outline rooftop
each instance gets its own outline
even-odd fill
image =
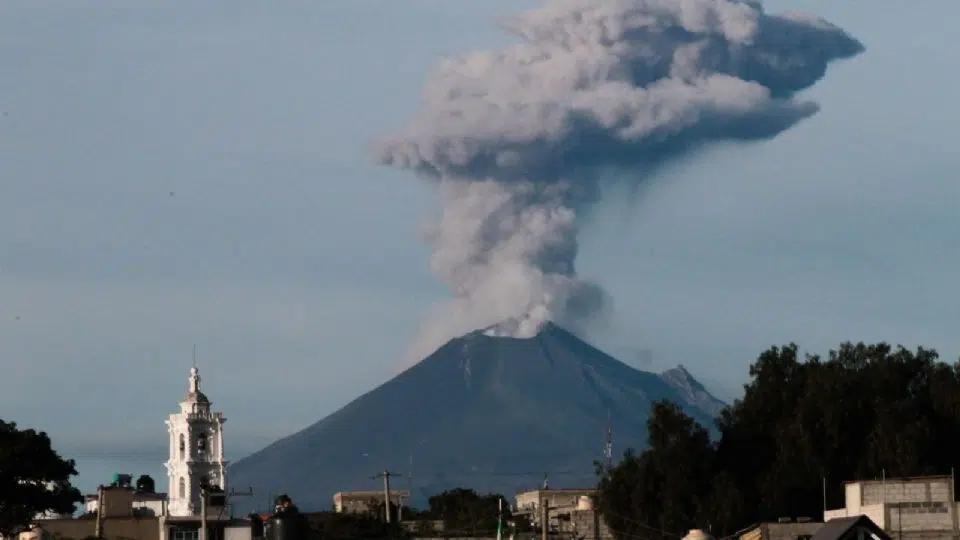
[[[134,501],[165,500],[167,499],[167,493],[154,493],[134,492]],[[98,494],[88,494],[84,496],[86,502],[98,500]],[[125,488],[118,488],[111,486],[105,486],[104,489],[127,489]]]
[[[890,540],[890,537],[871,520],[865,515],[859,516],[833,519],[828,521],[814,533],[812,540],[840,540],[847,536],[848,532],[857,527],[862,527],[867,529],[872,533],[871,536],[878,540]]]
[[[365,491],[344,491],[335,493],[334,497],[346,498],[357,497],[383,497],[385,493],[381,490],[367,490]],[[393,496],[410,497],[410,490],[391,490],[389,495]]]
[[[900,477],[888,477],[884,479],[875,479],[849,480],[844,482],[845,485],[856,484],[873,484],[906,482],[916,482],[936,480],[950,480],[954,477],[950,475],[932,475],[930,476]]]
[[[597,488],[542,488],[530,490],[518,493],[518,495],[529,493],[548,492],[563,494],[568,493],[592,493],[597,491]]]

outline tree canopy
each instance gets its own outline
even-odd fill
[[[428,499],[429,507],[428,515],[435,519],[444,521],[444,532],[448,534],[455,532],[463,536],[479,536],[489,535],[496,530],[498,515],[498,501],[504,497],[500,494],[492,494],[480,495],[471,489],[457,488],[432,496]],[[503,504],[502,516],[505,521],[511,519],[509,504]]]
[[[77,474],[74,461],[64,459],[54,450],[47,434],[30,429],[20,430],[15,423],[0,420],[0,534],[7,535],[19,527],[29,525],[37,515],[46,512],[73,513],[76,503],[83,501],[80,492],[70,485],[70,478]]]
[[[709,433],[675,405],[664,402],[654,404],[648,424],[648,449],[639,453],[628,451],[621,462],[601,476],[599,505],[609,526],[620,534],[664,539],[694,528],[710,528],[714,535],[728,534],[757,521],[773,520],[783,516],[820,518],[824,504],[823,485],[826,480],[828,508],[843,507],[843,481],[934,474],[950,474],[957,461],[953,451],[960,442],[960,364],[941,363],[935,350],[919,348],[913,351],[883,343],[873,345],[844,343],[825,359],[808,355],[801,359],[795,343],[763,352],[750,368],[744,396],[725,409],[717,421],[718,439],[710,440]]]

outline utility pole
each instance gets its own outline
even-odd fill
[[[251,497],[255,494],[252,486],[247,489],[249,490],[243,492],[239,492],[231,488],[230,492],[226,494],[226,499],[230,509],[230,516],[232,520],[233,516],[233,506],[229,501],[234,497],[244,497],[249,496]]]
[[[390,523],[391,521],[390,511],[391,507],[390,494],[390,484],[389,480],[390,476],[397,476],[396,474],[392,473],[388,470],[384,470],[373,477],[374,479],[382,477],[384,482],[385,519],[386,523]]]
[[[409,468],[407,477],[408,479],[408,491],[412,500],[413,489],[413,485],[412,481],[413,477],[413,457],[412,452],[409,456]],[[402,513],[403,503],[402,499],[398,498],[398,522],[403,522],[403,517]],[[410,502],[408,499],[408,505]]]
[[[207,506],[208,492],[206,486],[201,486],[200,490],[201,492],[200,502],[201,506],[201,527],[199,536],[199,540],[208,540],[208,510]]]
[[[541,520],[542,540],[548,540],[549,526],[549,499],[545,496],[541,495]]]
[[[608,418],[606,438],[604,450],[605,464],[605,472],[608,473],[612,470],[612,435],[613,437],[612,427],[609,408],[608,410]]]
[[[103,487],[101,484],[98,488],[96,525],[95,535],[98,539],[103,537],[103,529],[104,507]]]
[[[544,492],[549,491],[549,477],[548,473],[544,473],[544,479],[540,497],[541,505],[541,520],[542,540],[548,540],[549,516],[549,498]]]

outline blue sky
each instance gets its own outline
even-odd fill
[[[60,451],[78,460],[81,487],[90,488],[114,471],[160,475],[166,444],[163,421],[184,395],[195,343],[205,390],[228,417],[228,453],[234,459],[313,422],[395,374],[428,306],[448,293],[427,271],[427,249],[418,240],[418,227],[436,208],[431,190],[409,175],[370,164],[369,143],[413,115],[427,72],[441,56],[510,43],[494,24],[495,17],[538,2],[437,0],[293,2],[216,1],[190,5],[165,2],[8,0],[0,8],[0,261],[0,417],[49,431]],[[602,204],[583,235],[580,268],[612,292],[615,316],[595,342],[629,363],[650,348],[655,370],[682,363],[725,399],[736,395],[750,363],[763,348],[792,341],[819,353],[844,340],[878,340],[935,347],[951,362],[960,354],[954,244],[959,157],[952,150],[960,115],[952,94],[960,80],[948,64],[956,2],[932,0],[907,6],[893,2],[767,1],[767,9],[811,11],[839,24],[864,42],[867,52],[835,66],[808,95],[822,104],[822,112],[769,143],[715,149],[665,172],[629,203],[620,198]]]

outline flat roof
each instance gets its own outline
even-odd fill
[[[885,483],[908,482],[915,482],[933,480],[938,480],[951,479],[954,477],[950,475],[933,475],[929,476],[897,477],[888,477],[884,479],[847,480],[843,483],[846,485],[861,483]]]
[[[598,488],[561,488],[557,489],[549,488],[545,488],[543,489],[530,490],[526,491],[517,493],[516,495],[521,495],[531,493],[553,492],[556,493],[575,493],[596,492]]]
[[[161,500],[167,499],[168,493],[153,493],[133,492],[134,501]],[[86,501],[94,501],[99,499],[98,494],[88,494],[84,496]]]
[[[366,491],[343,491],[334,493],[334,497],[346,498],[353,497],[384,497],[384,491],[380,490],[368,490]],[[410,496],[410,491],[408,490],[390,490],[390,496]]]
[[[243,525],[250,525],[250,519],[225,516],[219,516],[218,513],[210,513],[207,518],[209,522],[228,525],[230,524]],[[173,516],[167,515],[165,516],[155,516],[151,519],[159,519],[163,518],[166,523],[201,523],[201,516]],[[131,518],[128,519],[144,519],[142,518]]]

